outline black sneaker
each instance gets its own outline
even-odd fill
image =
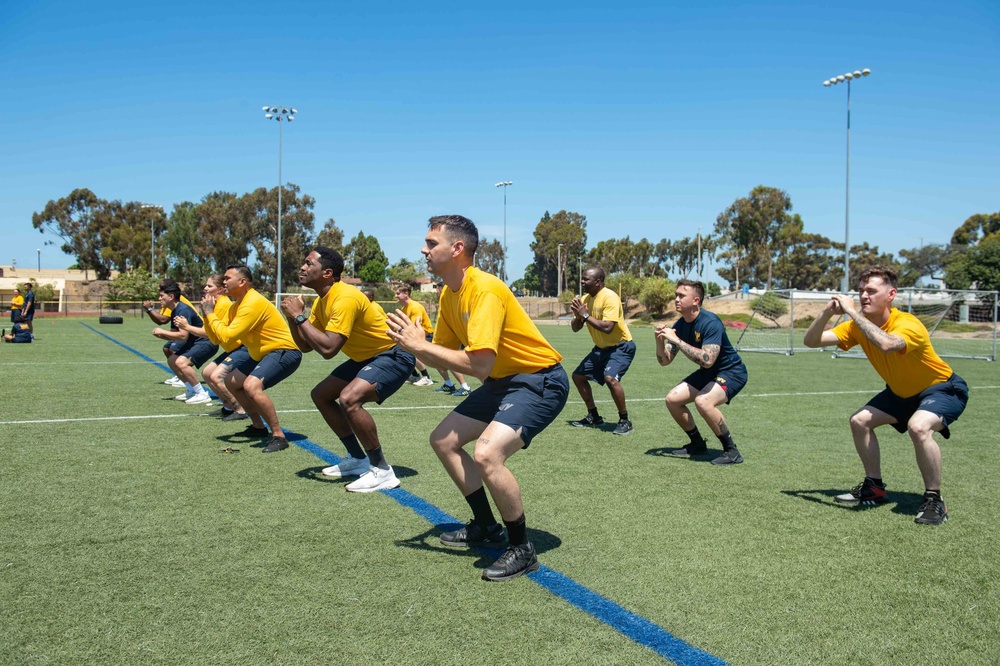
[[[571,421],[570,424],[577,427],[596,427],[604,424],[604,418],[598,415],[595,418],[592,414],[588,413],[583,419]]]
[[[504,529],[500,524],[495,523],[486,529],[471,521],[458,530],[442,533],[439,538],[442,545],[450,547],[462,548],[475,547],[500,547],[507,543],[507,539]]]
[[[249,418],[248,414],[244,412],[236,412],[235,411],[223,416],[220,420],[228,422],[233,421],[244,420]]]
[[[539,570],[539,565],[533,545],[529,542],[523,545],[513,546],[508,546],[504,554],[482,572],[482,579],[490,581],[507,581],[518,577],[524,574]]]
[[[269,453],[281,451],[289,448],[288,440],[283,437],[273,437],[266,442],[266,446],[262,449],[262,453]]]
[[[234,412],[235,411],[225,407],[221,407],[208,413],[207,412],[207,416],[223,417]]]
[[[699,444],[694,444],[690,443],[681,448],[671,450],[670,452],[673,456],[683,458],[688,458],[705,454],[707,451],[707,446],[704,441]]]
[[[270,437],[271,434],[267,427],[259,428],[251,424],[242,431],[235,433],[235,436],[254,438],[259,438]]]
[[[887,494],[885,486],[877,486],[871,480],[866,477],[863,481],[847,493],[835,496],[834,500],[839,503],[848,504],[854,506],[867,507],[871,507],[887,501]]]
[[[618,435],[628,435],[633,433],[634,431],[633,425],[631,421],[627,419],[623,419],[618,422],[618,426],[614,429],[613,434]]]
[[[929,496],[925,495],[914,522],[918,524],[931,525],[940,525],[948,520],[948,516],[945,503],[939,496]]]
[[[744,463],[744,459],[736,447],[724,450],[723,454],[710,462],[714,465],[730,465]]]

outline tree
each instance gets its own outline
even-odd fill
[[[552,217],[547,210],[534,231],[534,240],[530,246],[534,256],[532,279],[538,278],[538,290],[546,294],[554,294],[557,290],[556,282],[559,271],[556,259],[561,258],[563,276],[579,270],[580,262],[586,243],[586,217],[578,213],[562,210]],[[529,273],[527,268],[525,274],[526,280]]]
[[[345,249],[344,255],[345,261],[352,267],[352,274],[360,275],[360,270],[371,261],[381,264],[383,272],[388,265],[388,261],[376,237],[372,236],[366,236],[362,230],[352,239]]]
[[[935,278],[935,274],[942,275],[950,255],[953,250],[944,244],[928,244],[918,248],[900,250],[900,256],[906,261],[902,265],[902,269],[899,275],[899,286],[914,286],[918,284],[921,278],[926,277]]]
[[[363,265],[361,269],[358,273],[358,276],[363,282],[373,284],[384,282],[386,274],[386,266],[383,262],[373,259]]]
[[[89,189],[81,188],[72,191],[69,195],[56,201],[50,200],[41,212],[32,214],[32,225],[42,233],[48,232],[62,239],[63,243],[59,248],[65,253],[76,257],[76,264],[85,271],[95,270],[98,279],[108,279],[111,269],[101,257],[101,249],[110,230],[109,203],[99,198]]]
[[[1000,211],[989,214],[982,214],[978,213],[971,216],[961,225],[954,232],[951,240],[951,244],[969,246],[975,244],[979,239],[1000,232]]]
[[[108,300],[113,302],[130,301],[155,300],[158,293],[158,280],[143,268],[138,268],[131,271],[120,272],[117,277],[108,284]]]
[[[673,301],[676,289],[676,284],[668,279],[657,277],[652,277],[644,280],[638,296],[640,303],[652,314],[660,314],[664,313]]]
[[[278,188],[259,188],[242,196],[241,204],[249,229],[249,240],[258,260],[251,269],[264,289],[274,290],[277,273],[277,234]],[[296,284],[298,271],[311,244],[314,234],[314,215],[312,211],[316,200],[308,194],[300,194],[300,187],[287,182],[282,189],[281,200],[281,223],[282,285]]]
[[[945,263],[945,276],[948,286],[955,288],[968,288],[974,285],[979,289],[998,290],[997,272],[1000,268],[997,263],[997,247],[1000,236],[1000,212],[988,214],[974,214],[955,230]]]
[[[630,299],[637,299],[642,287],[643,280],[633,275],[626,273],[616,273],[606,278],[605,283],[607,287],[618,293],[622,301],[624,311],[627,315]]]
[[[504,255],[502,243],[496,239],[490,241],[485,239],[481,239],[475,256],[475,265],[482,271],[498,276],[502,280],[506,282],[507,277],[504,273]]]
[[[771,291],[767,291],[761,296],[754,298],[749,301],[749,306],[758,316],[766,318],[772,321],[778,327],[778,318],[788,313],[789,309],[787,302],[782,299]]]
[[[614,238],[600,241],[588,253],[588,260],[591,265],[601,266],[607,274],[630,274],[638,276],[638,272],[634,270],[635,262],[635,245],[628,236],[620,239]]]
[[[400,259],[397,263],[388,267],[386,271],[390,281],[411,284],[415,284],[417,279],[426,274],[426,263],[422,258],[418,265],[406,259]]]
[[[777,232],[776,254],[773,266],[773,287],[792,289],[832,289],[838,287],[842,278],[835,255],[835,244],[829,239],[819,234],[806,233],[800,216],[794,214],[785,226]],[[839,251],[842,257],[842,245]]]
[[[995,233],[984,238],[974,247],[964,254],[963,261],[965,275],[976,288],[982,290],[1000,290],[1000,233]]]
[[[181,282],[188,282],[201,285],[212,272],[220,272],[227,264],[236,262],[217,263],[215,257],[202,257],[197,254],[197,249],[202,242],[199,237],[200,225],[198,206],[191,202],[184,202],[175,205],[166,225],[166,229],[159,244],[159,264],[161,274]]]
[[[754,188],[747,197],[739,198],[718,216],[714,231],[719,240],[720,248],[724,250],[728,258],[743,262],[749,279],[759,284],[766,283],[767,290],[771,288],[771,283],[775,246],[780,231],[790,220],[791,200],[787,193],[778,189],[761,185]]]
[[[344,233],[337,225],[333,218],[329,218],[324,224],[317,236],[315,245],[328,247],[342,254],[344,253],[343,243]]]

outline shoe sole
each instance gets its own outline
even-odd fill
[[[915,518],[914,522],[919,525],[924,525],[937,526],[942,524],[948,521],[948,515],[945,513],[940,521],[933,521],[923,520],[919,517]]]
[[[886,502],[888,498],[883,498],[863,500],[854,497],[848,494],[849,495],[840,495],[834,497],[834,501],[838,503],[850,506],[863,507],[873,507]]]
[[[359,472],[350,472],[344,473],[340,471],[333,473],[328,472],[329,468],[330,467],[323,469],[321,473],[325,476],[329,478],[336,478],[359,477],[368,472],[368,470],[363,471]]]
[[[633,434],[634,430],[627,430],[629,431],[622,432],[614,431],[613,434],[616,435],[621,436],[625,436]]]
[[[353,489],[345,485],[345,489],[347,492],[358,493],[370,493],[397,488],[401,485],[398,479],[393,482],[384,483],[375,487],[367,488],[359,488]]]
[[[716,459],[711,461],[711,464],[718,466],[729,466],[745,462],[742,456],[739,458],[734,460],[728,459],[720,460]]]
[[[482,575],[482,579],[491,582],[503,582],[515,579],[528,573],[535,572],[541,567],[536,559],[535,561],[523,569],[515,573],[505,576],[491,577],[486,575],[485,570]]]
[[[283,446],[273,448],[269,446],[262,449],[261,453],[270,453],[279,452],[285,450],[289,448],[288,444],[281,445]]]
[[[449,542],[439,539],[442,546],[458,549],[483,548],[505,548],[508,543],[506,539],[502,541],[498,542]]]

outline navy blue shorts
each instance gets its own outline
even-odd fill
[[[569,380],[560,363],[547,368],[530,374],[517,374],[499,379],[488,378],[455,408],[454,412],[487,424],[494,421],[507,425],[516,431],[521,428],[521,438],[526,449],[533,439],[559,415],[566,403],[569,392]]]
[[[188,341],[182,348],[177,351],[177,355],[189,358],[194,366],[199,368],[215,354],[218,350],[218,346],[207,339],[203,338],[197,338],[193,341]]]
[[[250,354],[246,346],[241,346],[231,352],[224,351],[211,362],[217,365],[222,365],[226,366],[231,370],[237,367],[250,358]]]
[[[26,321],[30,321],[34,320],[35,312],[34,308],[32,308],[28,310],[28,312],[24,315]]]
[[[187,342],[186,340],[179,340],[181,341],[174,340],[176,341],[171,341],[163,345],[163,349],[169,351],[170,355],[176,354],[182,349]]]
[[[727,399],[727,404],[731,402],[745,386],[748,380],[748,373],[745,365],[741,362],[739,366],[723,371],[715,371],[707,369],[699,369],[682,380],[700,392],[707,385],[712,382],[718,383],[726,393]]]
[[[964,412],[968,399],[968,389],[966,381],[954,373],[947,381],[933,385],[920,393],[909,398],[901,398],[892,392],[888,387],[874,397],[866,404],[895,418],[894,428],[901,433],[907,432],[909,419],[919,410],[928,411],[942,418],[944,426],[941,432],[945,439],[950,438],[949,424],[954,422]]]
[[[601,385],[605,385],[605,377],[612,377],[619,382],[629,368],[635,356],[636,348],[634,341],[624,341],[614,346],[606,348],[595,347],[581,362],[573,374],[585,376]]]
[[[247,360],[241,363],[235,369],[246,376],[253,376],[261,379],[265,389],[272,387],[291,375],[300,365],[302,358],[302,353],[298,350],[283,349],[270,352],[263,357],[259,362],[247,355]]]
[[[405,384],[415,366],[415,359],[413,355],[397,346],[362,362],[347,360],[335,368],[331,375],[347,383],[359,378],[374,385],[378,397],[377,404],[380,404]]]

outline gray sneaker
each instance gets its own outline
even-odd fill
[[[244,420],[250,417],[244,412],[234,412],[222,417],[221,421],[235,421]]]
[[[506,533],[502,525],[497,523],[485,528],[471,521],[458,530],[442,533],[439,538],[442,545],[457,548],[480,547],[500,547],[507,543]]]
[[[482,579],[489,581],[507,581],[539,569],[539,565],[533,545],[529,542],[522,545],[508,547],[504,554],[482,572]]]
[[[623,419],[618,422],[617,427],[613,430],[613,434],[618,435],[628,435],[633,433],[634,431],[633,425],[631,421],[627,419]]]

